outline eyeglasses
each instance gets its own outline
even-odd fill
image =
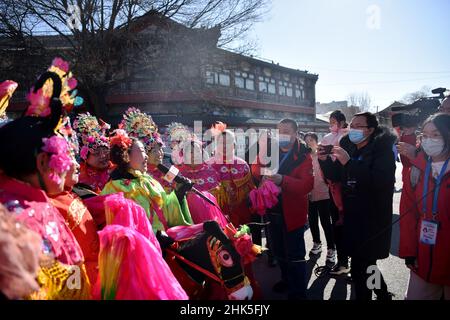
[[[423,141],[421,140],[425,138],[438,139],[442,139],[442,136],[439,134],[434,135],[430,136],[427,135],[419,132],[417,135],[417,139],[419,139],[419,141]]]
[[[368,126],[364,126],[360,125],[358,126],[350,124],[350,128],[354,129],[367,128],[368,128]]]

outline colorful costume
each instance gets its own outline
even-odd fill
[[[231,159],[225,161],[223,155],[217,154],[204,162],[209,165],[216,171],[219,176],[221,187],[217,195],[217,199],[224,213],[229,215],[231,221],[234,226],[240,226],[251,222],[251,212],[248,204],[250,191],[256,188],[254,183],[249,165],[243,160],[233,155]],[[248,261],[244,265],[245,274],[247,275],[251,282],[252,287],[255,293],[253,299],[260,299],[263,295],[260,287],[254,276],[251,263]],[[226,124],[218,122],[211,129],[212,136],[218,136],[226,134]]]
[[[255,188],[249,166],[244,160],[234,156],[232,160],[226,163],[221,159],[217,157],[213,157],[207,160],[206,164],[210,165],[218,174],[222,188],[219,189],[219,193],[217,195],[217,199],[224,213],[229,215],[234,225],[237,226],[251,222],[250,214],[251,215],[247,202],[249,192]]]
[[[171,149],[172,149],[171,157],[172,161],[175,165],[181,165],[183,162],[183,152],[181,144],[186,140],[192,136],[192,133],[188,127],[180,123],[174,122],[168,125],[167,133],[169,137]]]
[[[174,182],[170,183],[166,180],[164,179],[164,175],[157,167],[157,166],[151,164],[147,164],[147,173],[157,181],[159,182],[166,192],[166,193],[170,193],[171,192],[175,189],[176,185],[176,183]]]
[[[192,224],[192,219],[185,198],[180,204],[174,191],[167,194],[159,182],[147,174],[136,170],[129,170],[130,176],[121,179],[109,181],[101,193],[102,195],[123,192],[125,197],[133,200],[144,208],[148,218],[150,219],[154,231],[167,229],[169,227],[181,225],[187,225]]]
[[[4,175],[0,175],[0,203],[5,204],[7,210],[13,213],[14,217],[31,230],[40,235],[42,243],[40,261],[40,268],[37,279],[41,289],[29,297],[33,299],[88,299],[90,295],[90,284],[85,270],[83,254],[75,238],[56,208],[52,206],[50,200],[44,192],[45,186],[40,171],[28,172],[38,175],[42,190],[29,184]],[[71,159],[69,155],[69,146],[63,138],[54,134],[61,128],[63,120],[62,114],[64,109],[67,113],[83,100],[75,95],[77,82],[70,72],[68,63],[57,57],[48,70],[38,80],[26,97],[30,104],[22,117],[8,124],[1,128],[1,138],[8,160],[2,162],[3,171],[17,177],[21,175],[12,169],[24,154],[10,139],[11,131],[23,129],[22,138],[31,142],[36,149],[29,148],[25,150],[25,155],[32,158],[41,152],[48,154],[48,178],[56,185],[61,185],[64,174],[70,169]],[[18,162],[18,168],[22,168]]]
[[[83,252],[84,256],[86,269],[91,283],[94,284],[96,281],[98,269],[99,239],[97,233],[97,227],[90,213],[79,197],[75,194],[66,190],[65,192],[51,197],[52,204],[56,207],[64,218],[68,227],[69,227],[79,244]]]
[[[18,85],[15,81],[7,80],[0,83],[0,126],[8,121],[8,117],[6,115],[6,108],[8,107],[10,98],[16,89],[17,89]]]
[[[36,279],[39,268],[39,255],[42,241],[40,235],[26,228],[23,224],[18,223],[13,214],[9,212],[4,206],[0,204],[0,301],[4,295],[7,299],[21,299],[31,294],[35,291],[39,291],[39,286]]]
[[[110,164],[110,168],[105,170],[99,170],[91,167],[84,162],[80,163],[80,169],[79,182],[88,186],[96,193],[100,193],[110,178],[110,173],[112,166]]]
[[[218,195],[223,194],[219,191],[221,187],[218,174],[210,165],[202,164],[194,168],[188,165],[183,165],[179,166],[180,173],[185,177],[191,180],[196,188],[200,191],[208,198],[218,205],[218,202],[214,194]],[[194,193],[190,192],[187,196],[188,203],[193,222],[196,224],[204,222],[204,221],[213,220],[217,221],[222,228],[226,226],[227,222],[221,210],[211,205]]]
[[[75,238],[56,208],[52,206],[50,200],[43,191],[23,182],[4,176],[0,176],[0,202],[4,204],[9,211],[13,212],[17,220],[42,237],[42,248],[45,259],[41,259],[38,281],[42,289],[30,297],[33,299],[90,299],[90,285],[83,262],[83,254]],[[74,270],[79,276],[79,282],[71,286],[72,282],[71,276]]]
[[[96,286],[95,294],[97,298],[106,299],[143,300],[187,300],[188,296],[178,282],[162,256],[161,249],[157,240],[151,229],[151,226],[142,207],[123,197],[122,193],[104,196],[107,226],[100,232],[100,250],[99,265],[100,271],[99,280]]]
[[[84,114],[79,114],[75,120],[73,126],[76,131],[82,145],[80,152],[81,159],[83,160],[80,165],[80,170],[79,183],[87,185],[95,192],[99,193],[103,188],[109,179],[110,172],[112,171],[112,166],[110,162],[106,169],[99,169],[91,167],[86,163],[89,153],[95,153],[100,148],[105,148],[105,152],[107,152],[109,157],[109,140],[105,135],[106,131],[111,127],[109,125],[103,122],[100,124],[96,117],[93,116],[88,113]]]
[[[139,139],[144,145],[147,155],[158,145],[161,147],[165,145],[164,144],[158,131],[158,127],[150,115],[142,112],[138,109],[133,107],[129,107],[123,116],[123,119],[119,125],[119,128],[125,130],[129,136]],[[164,174],[154,164],[148,163],[147,166],[147,173],[157,181],[158,181],[167,193],[172,192],[175,188],[175,183],[170,183],[163,179]]]

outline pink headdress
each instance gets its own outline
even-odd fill
[[[77,131],[77,134],[81,141],[82,145],[80,152],[80,157],[84,160],[86,160],[89,152],[95,152],[95,150],[101,147],[109,148],[109,139],[105,136],[105,132],[108,127],[103,121],[103,127],[99,122],[95,116],[90,115],[90,113],[84,113],[78,115],[74,122],[73,128]]]

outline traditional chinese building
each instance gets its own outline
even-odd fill
[[[217,47],[220,34],[219,28],[205,29],[191,29],[155,13],[149,13],[133,22],[135,30],[145,39],[146,35],[155,31],[171,39],[172,47],[157,65],[158,70],[149,71],[145,66],[135,71],[133,77],[123,81],[109,90],[105,97],[107,113],[106,120],[114,124],[118,123],[124,111],[130,106],[135,106],[150,114],[161,128],[174,121],[183,123],[192,127],[194,121],[201,120],[206,127],[215,121],[226,122],[229,127],[237,127],[242,129],[272,127],[283,118],[292,118],[298,122],[301,131],[320,131],[327,127],[325,123],[315,120],[316,108],[315,85],[318,79],[318,75],[281,66],[274,63],[224,50]],[[17,111],[24,106],[19,103],[9,111]],[[61,47],[61,43],[47,39],[48,43]]]

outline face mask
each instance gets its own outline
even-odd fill
[[[437,138],[423,138],[421,144],[421,145],[423,149],[427,155],[432,157],[439,156],[443,151],[444,147],[444,143],[443,139]]]
[[[338,124],[335,124],[329,127],[330,132],[335,133],[337,133],[339,130],[338,126],[336,125]]]
[[[355,129],[350,129],[349,134],[349,138],[352,143],[357,144],[358,144],[364,141],[367,137],[364,136],[364,134],[363,130]]]
[[[291,137],[290,135],[280,134],[279,137],[279,144],[280,148],[284,148],[288,147],[291,142]]]

